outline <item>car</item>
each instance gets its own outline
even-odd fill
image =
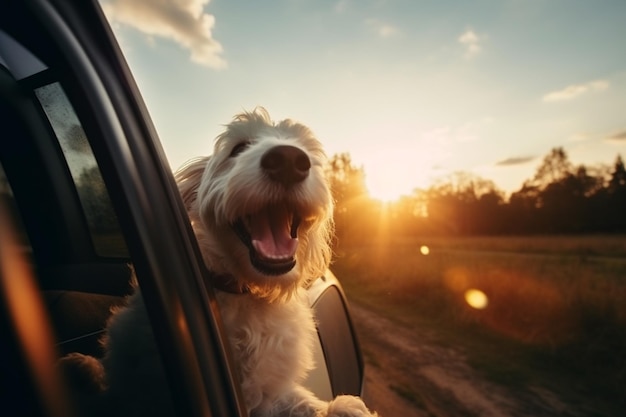
[[[103,353],[99,342],[112,308],[124,303],[125,297],[132,292],[131,264],[152,322],[154,335],[165,368],[178,416],[247,416],[215,302],[209,271],[205,268],[172,172],[138,88],[97,1],[93,0],[10,0],[0,5],[0,254],[0,329],[2,333],[0,368],[0,415],[57,416],[80,415],[80,408],[55,364],[62,355],[75,352],[99,356]],[[343,287],[330,270],[308,288],[309,300],[315,312],[319,338],[316,351],[317,366],[306,383],[322,400],[341,394],[363,394],[363,361]]]

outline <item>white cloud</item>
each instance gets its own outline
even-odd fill
[[[464,46],[465,50],[465,57],[469,59],[473,57],[482,51],[482,43],[486,37],[477,35],[473,30],[469,29],[459,36],[458,41],[460,43]]]
[[[192,61],[198,64],[217,69],[225,68],[227,64],[221,55],[223,50],[221,44],[212,38],[212,32],[215,22],[214,16],[204,12],[204,8],[210,0],[107,0],[102,3],[103,10],[110,21],[128,25],[144,33],[150,37],[160,37],[170,39],[174,41],[190,51]]]
[[[376,19],[368,19],[365,23],[372,29],[377,33],[377,35],[383,38],[389,38],[399,34],[399,30],[394,26]]]
[[[609,141],[617,143],[626,143],[626,130],[622,130],[614,133],[605,138]]]
[[[463,143],[474,142],[480,140],[482,136],[481,133],[483,129],[489,126],[493,122],[493,118],[489,117],[485,117],[478,120],[467,122],[458,126],[444,126],[432,129],[423,133],[421,136],[422,139],[430,143],[438,143],[436,144],[455,146],[456,144]]]
[[[547,102],[564,101],[573,99],[590,92],[597,92],[606,90],[610,85],[608,81],[604,80],[595,80],[587,83],[568,86],[560,90],[548,93],[543,96],[543,101]]]

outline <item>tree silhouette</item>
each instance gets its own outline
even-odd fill
[[[607,218],[609,225],[609,231],[614,232],[626,232],[626,170],[621,155],[617,155],[612,174],[607,187],[607,196],[606,200],[607,210]]]
[[[550,184],[564,179],[572,170],[572,165],[570,162],[566,153],[562,147],[558,147],[552,149],[548,155],[544,158],[542,163],[539,167],[531,183],[531,184],[540,188],[541,189],[545,188]]]
[[[433,223],[434,229],[440,233],[463,234],[462,235],[493,232],[498,229],[502,220],[502,213],[501,206],[503,202],[503,193],[497,188],[493,182],[467,172],[456,172],[430,188],[427,192],[427,209],[429,221]]]
[[[337,201],[335,215],[338,233],[343,239],[371,239],[384,228],[393,236],[442,235],[545,234],[626,232],[626,170],[622,158],[618,155],[613,166],[603,165],[589,167],[583,165],[573,166],[563,148],[553,148],[545,157],[532,178],[525,181],[520,189],[512,194],[507,201],[502,191],[497,188],[493,182],[466,172],[458,172],[440,180],[429,188],[414,190],[411,196],[403,198],[392,204],[382,204],[369,198],[365,186],[363,169],[354,167],[348,154],[340,154],[331,159],[329,171],[334,196]]]
[[[329,162],[328,172],[327,172],[332,192],[338,207],[353,199],[367,194],[365,183],[365,176],[363,168],[358,168],[354,166],[348,153],[341,153],[332,157]]]
[[[565,232],[569,233],[584,231],[584,221],[586,214],[586,196],[593,187],[594,180],[586,174],[586,168],[580,167],[576,174],[568,174],[559,180],[556,180],[548,184],[541,192],[541,209],[542,230],[550,233]]]
[[[373,208],[368,196],[365,184],[365,176],[363,168],[358,168],[353,165],[350,155],[346,153],[342,153],[334,156],[330,159],[327,170],[327,174],[335,203],[334,215],[336,235],[339,238],[353,238],[358,239],[364,236],[365,230],[359,219],[366,218]]]
[[[626,187],[626,169],[623,161],[620,154],[618,155],[615,162],[613,171],[611,175],[608,186],[608,191],[612,193],[618,192]]]

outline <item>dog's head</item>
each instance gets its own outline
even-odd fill
[[[192,221],[205,262],[212,271],[231,280],[230,285],[263,297],[278,297],[290,294],[296,287],[324,273],[331,258],[330,240],[332,231],[332,199],[325,173],[326,156],[321,144],[307,127],[289,120],[273,123],[265,109],[258,107],[255,111],[238,114],[217,139],[211,156],[194,160],[181,169],[175,176]]]

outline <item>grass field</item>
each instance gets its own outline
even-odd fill
[[[436,329],[442,341],[465,349],[472,364],[492,379],[507,385],[534,383],[550,385],[566,397],[590,395],[598,401],[623,402],[626,395],[626,236],[546,237],[485,237],[481,238],[377,240],[371,245],[338,245],[332,268],[344,285],[349,298],[368,304],[389,317]]]

